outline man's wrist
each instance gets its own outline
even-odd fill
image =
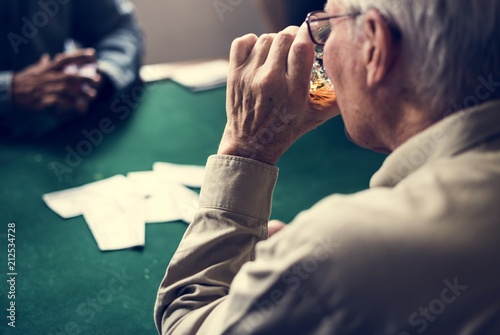
[[[236,156],[237,157],[247,158],[271,165],[276,165],[283,152],[277,152],[269,143],[265,144],[253,140],[237,139],[233,136],[231,131],[226,128],[221,140],[217,153],[220,155]]]
[[[275,158],[271,155],[266,155],[261,152],[257,148],[246,145],[246,146],[231,145],[229,146],[220,147],[217,153],[219,155],[233,156],[251,159],[270,165],[276,165],[279,158]]]

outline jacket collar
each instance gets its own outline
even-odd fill
[[[453,156],[469,149],[496,135],[500,135],[500,99],[482,104],[478,106],[455,113],[428,128],[411,138],[388,156],[379,170],[373,176],[370,182],[370,187],[393,187],[409,175],[419,169],[424,165],[439,158]]]

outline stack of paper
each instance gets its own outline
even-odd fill
[[[127,176],[119,175],[78,187],[43,195],[43,199],[49,208],[65,219],[80,215],[84,217],[98,245],[101,250],[114,250],[145,245],[145,223],[153,223],[175,221],[191,222],[198,205],[198,194],[187,187],[200,188],[203,180],[204,172],[204,166],[190,166],[167,163],[155,163],[153,171],[131,172]]]
[[[224,59],[218,59],[207,61],[193,61],[177,63],[171,63],[150,65],[146,65],[141,68],[141,77],[145,82],[149,82],[167,79],[170,79],[188,88],[192,91],[201,91],[224,86],[226,85],[229,65],[228,61]]]
[[[179,68],[172,73],[171,78],[174,81],[188,88],[193,92],[200,91],[223,86],[226,85],[229,66],[229,62],[226,60],[215,60],[198,64]]]

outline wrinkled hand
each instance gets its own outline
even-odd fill
[[[310,78],[314,55],[314,46],[309,38],[305,23],[302,27],[289,27],[277,34],[265,34],[258,38],[252,34],[236,39],[231,46],[226,105],[228,121],[219,148],[218,154],[233,155],[255,159],[268,164],[275,164],[281,156],[299,137],[340,113],[335,102],[327,108],[320,109],[313,105],[309,97]]]
[[[13,78],[12,87],[12,97],[14,105],[19,112],[38,112],[50,107],[54,107],[60,117],[66,117],[70,114],[74,114],[83,113],[87,111],[89,103],[96,98],[99,87],[102,80],[101,76],[97,74],[92,78],[84,77],[80,75],[72,73],[67,73],[63,70],[70,65],[82,66],[82,65],[95,63],[95,50],[91,49],[82,49],[70,54],[59,54],[52,61],[48,55],[43,55],[39,62],[15,74]]]

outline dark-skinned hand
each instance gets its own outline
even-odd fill
[[[38,62],[15,74],[12,83],[12,97],[14,106],[19,113],[33,113],[42,112],[50,108],[61,118],[70,118],[86,112],[91,101],[97,97],[102,78],[98,73],[91,78],[72,73],[64,70],[70,65],[79,66],[95,63],[95,49],[82,49],[71,53],[57,55],[52,61],[48,55],[43,55]]]

